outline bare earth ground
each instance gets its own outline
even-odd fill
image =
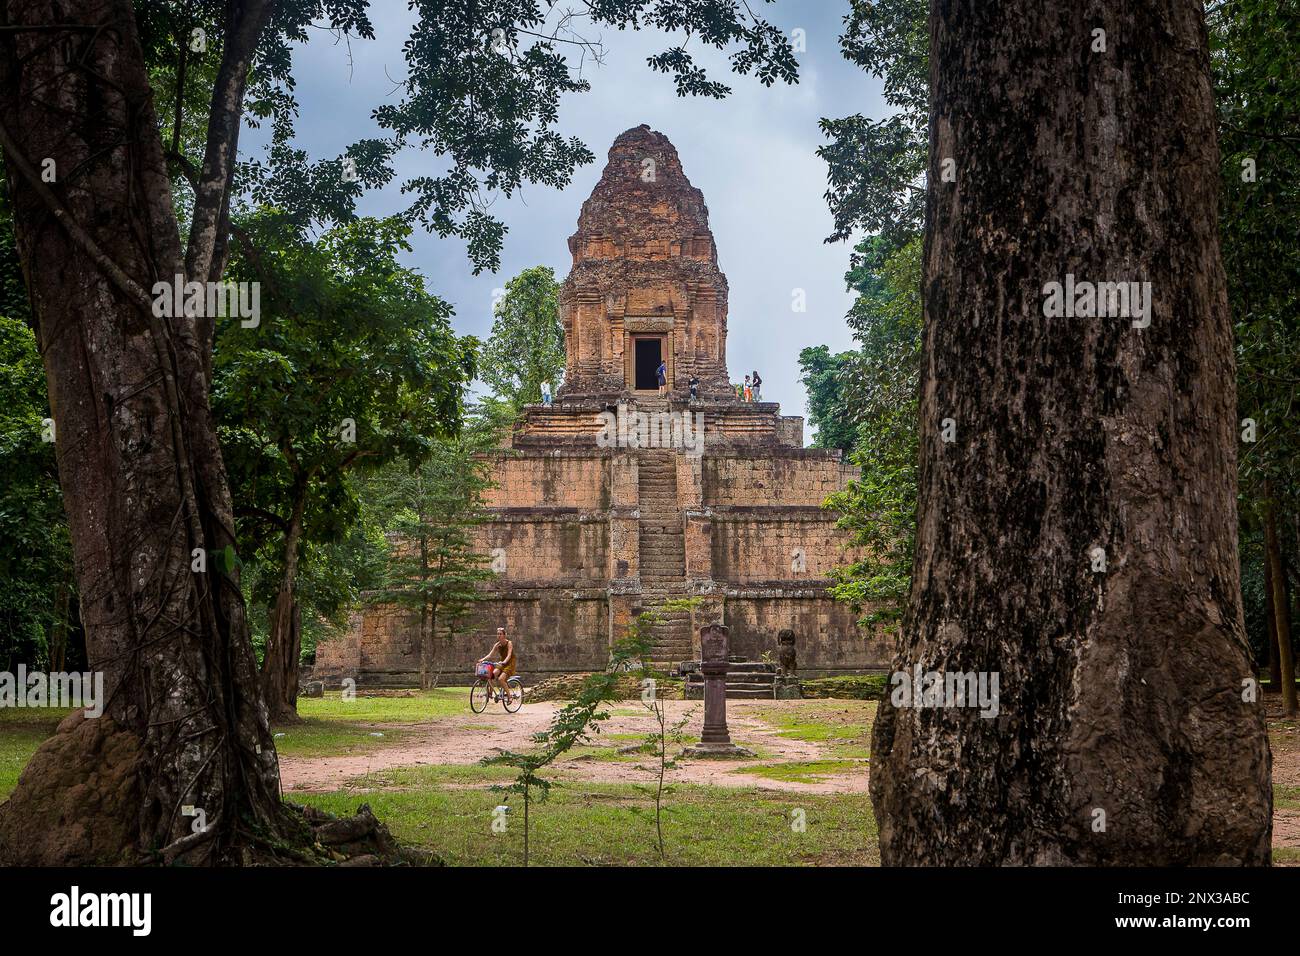
[[[562,703],[540,702],[527,704],[512,716],[494,705],[477,717],[467,711],[463,717],[399,726],[405,733],[402,743],[362,754],[328,757],[282,757],[280,761],[282,787],[288,796],[294,791],[329,791],[339,789],[351,778],[394,767],[434,764],[474,764],[505,749],[526,750],[531,735],[545,728]],[[799,702],[769,701],[731,701],[728,705],[728,722],[733,741],[759,751],[761,759],[684,761],[671,775],[675,783],[757,788],[813,793],[861,793],[867,791],[867,761],[857,761],[861,769],[851,773],[827,775],[814,784],[777,780],[732,771],[758,764],[838,759],[819,743],[780,736],[774,727],[753,715],[758,707],[768,711]],[[645,782],[645,772],[636,770],[636,763],[580,759],[564,761],[559,776],[594,782]],[[608,741],[610,735],[644,735],[653,727],[648,715],[630,715],[639,708],[635,701],[611,706],[612,715],[592,738],[592,744],[630,744],[631,740]],[[670,724],[692,709],[696,713],[683,732],[699,736],[703,712],[699,701],[665,701]],[[400,725],[371,724],[377,731]]]

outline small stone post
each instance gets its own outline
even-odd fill
[[[704,683],[704,722],[700,743],[683,751],[684,755],[696,757],[738,757],[755,756],[751,752],[732,743],[727,726],[726,713],[726,677],[728,669],[728,629],[725,625],[710,624],[700,628],[701,667]]]

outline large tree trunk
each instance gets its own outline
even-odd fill
[[[1274,620],[1274,630],[1277,640],[1278,674],[1284,716],[1295,716],[1298,712],[1295,680],[1294,657],[1292,650],[1290,620],[1290,592],[1282,559],[1274,506],[1271,501],[1266,505],[1265,518],[1265,549],[1269,572]]]
[[[210,862],[238,859],[237,849],[253,829],[274,836],[281,821],[277,765],[234,570],[225,573],[215,555],[234,545],[232,508],[208,402],[207,357],[211,344],[192,320],[157,318],[146,289],[186,271],[145,67],[128,0],[9,0],[4,13],[7,24],[85,24],[89,29],[62,32],[6,30],[0,38],[0,120],[17,236],[46,370],[90,666],[104,673],[109,702],[103,719],[69,718],[33,757],[9,801],[0,810],[0,859],[31,864],[111,862],[160,851],[162,859]],[[44,184],[39,175],[46,158],[55,161],[56,181]],[[210,262],[202,256],[196,279],[207,279]],[[207,559],[193,571],[196,553]]]
[[[300,611],[296,595],[296,579],[299,545],[302,532],[305,497],[298,496],[285,538],[283,575],[269,622],[269,631],[262,668],[263,693],[273,722],[281,723],[295,722],[299,719],[296,710],[299,662],[301,655],[301,634]]]
[[[885,864],[1128,864],[1267,863],[1270,843],[1270,759],[1261,707],[1242,698],[1252,674],[1240,603],[1235,496],[1235,397],[1232,340],[1217,234],[1218,159],[1202,8],[1190,0],[934,0],[931,7],[931,141],[923,290],[926,317],[921,381],[919,506],[913,584],[896,670],[994,673],[1000,680],[999,714],[990,720],[973,707],[882,706],[875,727],[871,786]],[[1044,286],[1071,273],[1081,281],[1149,281],[1154,304],[1149,328],[1126,318],[1046,318]],[[1097,27],[1106,30],[1106,52],[1093,52]]]
[[[276,724],[295,723],[300,720],[296,710],[298,687],[298,662],[301,656],[301,613],[293,584],[286,584],[278,591],[272,610],[266,650],[261,673],[264,695],[271,721]]]

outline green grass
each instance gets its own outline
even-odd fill
[[[1300,787],[1292,786],[1274,785],[1274,809],[1300,810]]]
[[[274,727],[276,752],[286,756],[303,757],[341,756],[367,752],[400,743],[409,736],[411,726],[423,722],[462,716],[473,717],[468,707],[468,688],[440,688],[432,691],[418,691],[410,697],[366,696],[362,692],[352,701],[344,700],[339,692],[329,692],[322,698],[299,698],[298,712],[303,722]],[[492,729],[492,724],[467,724],[469,728]]]
[[[282,756],[309,757],[342,756],[372,751],[401,742],[408,733],[400,728],[324,720],[313,718],[298,724],[276,728],[273,732],[277,753]]]
[[[675,786],[665,801],[665,837],[668,865],[712,865],[879,864],[876,830],[867,795],[780,794],[748,789]],[[407,779],[413,790],[382,790],[361,796],[352,791],[301,795],[299,799],[335,813],[351,814],[365,801],[401,841],[433,851],[450,865],[506,865],[522,863],[522,798],[488,790],[433,785],[447,768],[417,768]],[[654,846],[653,802],[643,790],[633,785],[580,783],[555,786],[549,799],[532,805],[531,863],[542,865],[655,865],[660,862]],[[504,768],[458,768],[463,780],[476,777],[485,784]],[[494,807],[509,804],[506,832],[492,833]],[[805,832],[794,831],[795,811],[802,811]],[[380,776],[392,783],[392,771]]]
[[[731,772],[757,775],[769,779],[790,782],[811,784],[821,782],[826,776],[847,774],[865,768],[865,764],[852,760],[818,760],[814,761],[788,762],[737,768]]]
[[[880,700],[886,696],[888,689],[888,674],[869,674],[801,680],[802,695],[806,699],[829,698],[843,699]]]
[[[297,711],[301,717],[360,722],[393,723],[414,723],[463,714],[470,715],[468,703],[469,687],[447,687],[429,691],[417,691],[410,697],[377,696],[369,697],[360,691],[352,702],[343,700],[340,692],[327,692],[323,698],[299,698]]]
[[[607,746],[597,743],[578,745],[573,748],[557,762],[557,766],[576,761],[591,760],[637,763],[654,757],[654,743],[646,741],[644,735],[630,734],[604,735],[594,738],[595,741],[607,740],[613,742]],[[667,750],[670,759],[676,757],[683,748],[698,743],[700,738],[690,735],[684,735],[678,743],[670,740]],[[620,753],[620,749],[640,742],[643,746],[634,752]]]
[[[776,728],[779,736],[826,745],[831,756],[848,759],[867,758],[870,754],[871,725],[875,712],[876,702],[829,700],[802,701],[796,706],[764,707],[755,710],[754,715]]]
[[[341,793],[364,791],[436,789],[445,785],[458,788],[469,787],[485,788],[498,783],[507,783],[514,779],[516,771],[511,768],[499,765],[465,764],[438,764],[387,768],[352,779]],[[296,790],[290,798],[296,800],[304,793]]]
[[[32,708],[0,707],[0,729],[7,729],[13,726],[21,725],[26,726],[49,726],[51,735],[60,722],[72,712],[73,708]]]
[[[0,712],[0,800],[6,799],[16,786],[22,770],[40,744],[54,733],[59,723],[70,711],[66,709],[47,709],[35,710],[2,708]]]

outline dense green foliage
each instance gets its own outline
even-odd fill
[[[56,466],[57,431],[53,428],[47,400],[44,369],[29,322],[30,310],[7,202],[0,202],[0,477],[0,578],[0,670],[12,670],[16,662],[49,667],[52,649],[56,665],[59,661],[61,644],[67,640],[75,615],[70,543]]]
[[[844,417],[855,421],[857,441],[850,458],[862,472],[844,491],[831,496],[826,504],[841,513],[840,525],[852,532],[854,544],[864,548],[862,559],[836,570],[835,596],[865,609],[864,624],[892,626],[898,620],[909,589],[914,549],[918,451],[916,425],[922,319],[920,296],[920,238],[916,238],[881,259],[884,243],[865,244],[860,249],[877,253],[863,255],[850,278],[860,293],[848,318],[859,348],[848,356],[839,377]]]
[[[12,670],[16,662],[49,666],[50,645],[67,625],[71,588],[71,552],[55,464],[55,444],[43,437],[52,434],[46,405],[44,371],[32,332],[23,321],[0,313],[0,472],[4,477],[0,487],[0,587],[0,670]]]
[[[305,585],[304,627],[331,620],[357,597],[357,586],[338,570],[360,573],[373,558],[374,531],[363,523],[352,473],[400,460],[417,464],[459,427],[464,392],[473,376],[474,340],[457,338],[449,326],[450,306],[426,292],[421,276],[397,263],[410,228],[399,220],[362,220],[330,230],[314,243],[301,235],[286,217],[265,211],[245,221],[246,241],[227,269],[231,279],[262,283],[262,315],[255,328],[231,320],[220,326],[214,360],[213,404],[236,505],[243,561],[256,568],[245,595],[262,608],[273,602],[292,546],[297,548]]]
[[[831,143],[818,151],[828,165],[828,200],[836,223],[835,240],[865,229],[869,235],[855,246],[846,282],[858,295],[846,319],[858,348],[831,357],[824,347],[805,349],[800,359],[820,447],[843,447],[861,470],[860,477],[827,501],[864,552],[858,561],[836,570],[835,596],[862,609],[864,625],[892,628],[899,622],[910,585],[915,535],[917,448],[916,424],[923,318],[920,298],[921,230],[928,142],[928,5],[922,0],[853,1],[840,44],[845,57],[883,80],[885,100],[896,112],[879,122],[859,116],[821,122]]]
[[[482,351],[479,374],[492,391],[489,401],[497,419],[512,419],[524,405],[542,401],[542,383],[550,383],[553,395],[560,385],[565,365],[565,342],[558,309],[559,286],[550,267],[536,266],[525,270],[507,282],[504,293],[494,306],[494,322],[490,336]]]
[[[844,372],[854,356],[854,352],[831,353],[826,345],[804,347],[800,354],[801,382],[806,390],[808,422],[816,431],[810,447],[851,451],[856,443],[857,423],[843,396],[846,381]]]
[[[885,101],[896,111],[879,121],[857,115],[841,119],[822,119],[820,127],[830,141],[817,152],[828,164],[828,189],[826,195],[836,227],[829,241],[848,239],[859,230],[883,237],[891,248],[902,244],[919,232],[922,222],[928,142],[928,3],[924,0],[851,0],[840,47],[846,58],[882,80]]]
[[[1300,436],[1295,427],[1296,400],[1300,393],[1300,62],[1295,51],[1300,40],[1300,10],[1282,0],[1226,0],[1207,11],[1219,125],[1222,178],[1221,238],[1237,347],[1239,409],[1242,441],[1239,447],[1239,507],[1242,524],[1243,597],[1252,644],[1261,662],[1277,656],[1268,648],[1262,524],[1271,513],[1278,528],[1284,575],[1293,594],[1300,579],[1300,478]]]

